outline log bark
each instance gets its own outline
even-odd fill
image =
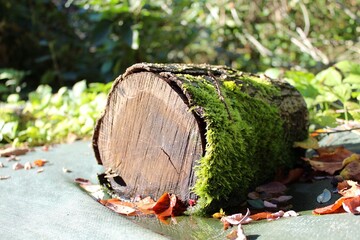
[[[112,187],[120,194],[129,197],[137,195],[152,196],[156,199],[165,192],[176,193],[181,199],[186,200],[200,197],[200,208],[205,209],[211,205],[218,205],[231,198],[241,200],[249,188],[270,177],[279,166],[293,163],[291,146],[293,142],[303,140],[307,135],[307,110],[303,98],[295,88],[283,81],[241,72],[223,66],[168,64],[149,64],[144,63],[134,65],[116,79],[110,92],[105,110],[94,129],[93,146],[97,162],[103,165],[107,171],[122,178],[124,186],[119,186],[114,179],[110,178]]]

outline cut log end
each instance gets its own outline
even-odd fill
[[[109,104],[99,124],[98,135],[95,140],[98,153],[98,159],[104,165],[105,169],[110,169],[121,176],[125,181],[127,188],[127,195],[133,196],[139,194],[145,196],[150,195],[156,198],[160,197],[164,192],[172,192],[187,200],[190,196],[190,188],[195,182],[193,169],[195,161],[201,158],[204,151],[199,126],[195,117],[183,99],[185,95],[181,96],[163,79],[154,73],[142,72],[129,75],[114,87],[109,97]]]

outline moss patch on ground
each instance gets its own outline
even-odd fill
[[[205,155],[198,162],[195,170],[197,179],[193,190],[199,197],[197,208],[197,213],[208,213],[235,202],[239,203],[245,199],[247,191],[251,188],[271,177],[277,168],[281,165],[288,164],[292,161],[288,158],[291,147],[284,141],[283,122],[276,107],[271,105],[267,99],[270,94],[279,94],[279,90],[267,82],[253,76],[238,76],[230,80],[206,76],[195,76],[178,74],[177,76],[183,80],[183,88],[191,97],[190,104],[194,111],[198,108],[202,109],[202,117],[206,124],[206,150]],[[248,84],[252,89],[252,97],[244,90]]]

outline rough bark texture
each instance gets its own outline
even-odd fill
[[[98,120],[93,137],[93,146],[97,162],[116,175],[121,176],[127,187],[116,186],[116,182],[112,180],[112,186],[125,196],[148,195],[157,198],[165,192],[173,192],[184,200],[200,197],[199,209],[204,210],[224,204],[224,200],[241,200],[248,189],[270,177],[279,166],[292,164],[292,143],[307,138],[307,112],[304,100],[294,88],[285,82],[240,72],[223,66],[168,64],[135,64],[117,78],[109,95],[107,105],[102,117]]]

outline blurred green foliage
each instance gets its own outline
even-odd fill
[[[285,70],[274,68],[269,69],[265,71],[266,75],[272,78],[283,78],[298,89],[305,99],[310,115],[311,130],[327,126],[334,127],[337,125],[337,119],[342,119],[346,121],[351,120],[360,121],[360,64],[348,61],[342,61],[322,71],[315,75],[312,73],[299,71]]]
[[[79,81],[71,88],[61,87],[54,95],[50,86],[46,85],[41,85],[33,92],[29,93],[27,102],[20,100],[18,94],[12,94],[8,96],[7,104],[0,108],[0,142],[5,142],[17,144],[26,142],[31,145],[39,145],[47,143],[64,142],[69,137],[81,138],[90,137],[97,119],[105,106],[107,94],[110,88],[112,83],[105,84],[103,83],[90,83],[88,88],[85,81]]]
[[[305,0],[271,1],[262,0],[244,1],[217,0],[179,1],[157,0],[152,1],[138,0],[125,1],[111,0],[1,0],[0,5],[0,68],[11,68],[30,73],[24,78],[28,89],[35,89],[40,84],[48,84],[56,90],[65,85],[70,86],[83,78],[90,82],[107,82],[112,80],[135,62],[173,62],[223,64],[245,71],[256,72],[272,67],[279,67],[305,69],[315,72],[342,60],[359,61],[360,49],[359,37],[360,13],[357,0],[325,0],[313,1]]]

